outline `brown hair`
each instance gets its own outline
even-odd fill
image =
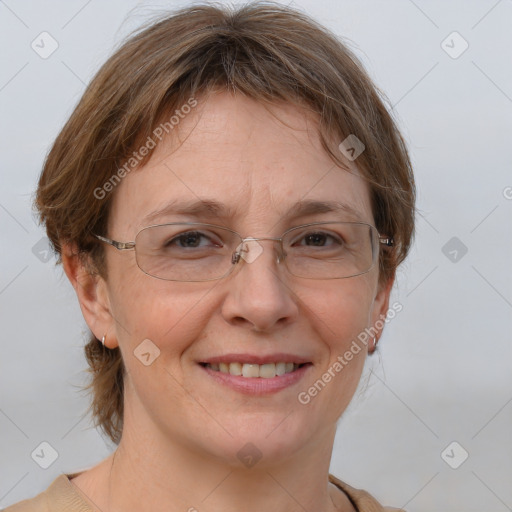
[[[116,175],[122,177],[120,169],[169,113],[195,96],[218,89],[238,92],[263,103],[290,102],[309,109],[318,115],[323,147],[335,162],[346,163],[340,151],[332,146],[333,136],[339,142],[352,133],[365,144],[365,150],[357,159],[358,169],[369,184],[375,224],[379,232],[394,237],[395,246],[380,252],[379,265],[381,283],[388,280],[408,253],[414,230],[415,189],[411,166],[404,142],[378,91],[352,52],[331,33],[301,12],[269,2],[257,2],[234,9],[209,5],[197,5],[177,11],[139,30],[114,53],[95,76],[49,152],[40,179],[35,203],[50,240],[59,257],[62,243],[73,243],[104,277],[103,245],[90,234],[105,234],[112,193],[98,199],[98,191]],[[123,424],[123,382],[125,370],[119,349],[105,350],[94,336],[84,348],[92,377],[87,389],[92,390],[91,410],[96,424],[118,445]],[[148,155],[140,160],[140,167],[148,160]]]

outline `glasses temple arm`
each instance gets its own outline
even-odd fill
[[[384,245],[390,247],[394,246],[394,241],[392,237],[385,236],[383,235],[379,235],[379,242]]]
[[[135,242],[120,242],[98,235],[94,235],[95,237],[101,241],[105,242],[119,250],[126,250],[133,249],[135,246]]]

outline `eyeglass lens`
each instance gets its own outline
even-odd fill
[[[218,279],[229,274],[240,259],[248,263],[255,261],[263,251],[264,242],[253,240],[244,241],[240,235],[227,228],[205,224],[179,224],[175,223],[147,227],[140,231],[135,240],[135,246],[137,263],[144,272],[152,276],[167,280],[186,281],[202,281]],[[282,236],[282,253],[285,265],[290,273],[298,277],[314,279],[334,279],[354,276],[369,271],[375,262],[378,251],[378,233],[374,227],[364,223],[344,222],[332,222],[296,227],[289,230]]]

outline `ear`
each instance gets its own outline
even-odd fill
[[[64,270],[77,295],[82,313],[86,322],[90,329],[99,341],[106,335],[105,344],[109,348],[115,348],[118,344],[115,338],[115,327],[110,307],[110,303],[108,293],[107,283],[99,274],[92,272],[92,263],[79,254],[79,252],[75,244],[62,244],[61,257]]]
[[[373,353],[375,351],[377,343],[381,336],[383,331],[387,314],[389,307],[389,300],[391,291],[395,278],[395,273],[393,273],[391,277],[385,282],[379,282],[377,289],[377,293],[372,304],[370,330],[375,333],[375,343],[369,344],[369,353]]]

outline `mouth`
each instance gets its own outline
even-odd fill
[[[199,363],[204,367],[216,372],[247,378],[255,378],[270,379],[292,373],[310,363],[276,362],[261,364],[238,362],[222,362],[218,363]]]
[[[261,395],[275,393],[298,383],[313,365],[311,362],[299,357],[292,356],[285,354],[264,357],[260,356],[240,355],[233,355],[222,356],[199,362],[199,365],[214,384],[218,384],[244,394]]]

